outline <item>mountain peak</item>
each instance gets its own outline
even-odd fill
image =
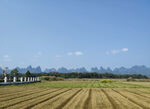
[[[119,68],[115,68],[113,71],[111,68],[107,67],[106,69],[101,66],[100,68],[96,67],[92,67],[90,71],[89,71],[84,67],[73,69],[68,69],[64,67],[63,67],[56,69],[54,68],[46,69],[43,71],[48,73],[53,72],[58,72],[62,73],[77,72],[92,72],[103,73],[110,72],[108,73],[123,74],[142,74],[148,76],[150,76],[150,68],[147,67],[143,65],[140,66],[136,65],[130,68],[121,67]],[[16,67],[20,73],[25,73],[29,70],[32,73],[41,73],[42,71],[40,66],[38,66],[35,68],[34,69],[31,65],[26,68],[24,68]],[[2,69],[0,66],[0,73],[2,73]],[[8,73],[12,70],[8,69],[7,72]]]

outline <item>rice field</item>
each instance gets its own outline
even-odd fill
[[[79,87],[79,88],[75,85],[77,88],[68,87],[66,88],[56,88],[45,86],[41,87],[41,84],[51,84],[48,82],[44,83],[40,83],[28,85],[11,86],[1,87],[0,90],[0,109],[150,109],[150,88],[146,87],[136,87],[130,88],[134,84],[128,85],[131,83],[122,83],[127,85],[124,87],[126,85],[119,85],[121,86],[115,88],[115,84],[113,87],[108,86],[111,84],[104,84],[102,85],[107,85],[103,88],[101,84],[93,81],[89,83],[89,86],[85,87]],[[85,80],[83,83],[86,84]],[[79,83],[81,82],[76,82]]]

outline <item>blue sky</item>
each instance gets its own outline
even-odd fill
[[[125,67],[130,67],[134,65],[145,65],[150,67],[150,62],[149,58],[150,54],[150,1],[148,0],[80,0],[1,0],[0,5],[0,66],[7,66],[11,68],[18,66],[25,67],[29,65],[36,66],[40,66],[43,68],[41,69],[54,67],[56,68],[64,66],[64,67],[71,68],[84,67],[88,68],[96,66],[111,67],[111,68],[124,66]]]

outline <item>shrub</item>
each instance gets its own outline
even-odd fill
[[[136,80],[131,77],[130,77],[126,80],[129,81],[134,81]]]
[[[111,83],[113,81],[110,79],[104,79],[100,81],[102,82],[100,83]]]
[[[63,80],[65,79],[61,77],[49,76],[43,76],[42,75],[41,80],[52,81],[58,81]]]
[[[46,76],[47,77],[43,77],[44,80],[48,81],[50,78]]]

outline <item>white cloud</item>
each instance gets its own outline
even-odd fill
[[[111,52],[112,54],[116,54],[120,53],[120,50],[112,50]]]
[[[71,56],[74,54],[72,52],[67,52],[69,53],[66,55]]]
[[[121,49],[115,49],[108,51],[106,51],[106,55],[114,54],[112,55],[114,55],[125,52],[128,52],[128,48],[123,48]]]
[[[128,52],[128,48],[124,48],[120,51],[124,52]]]
[[[79,51],[75,51],[77,52],[69,52],[65,55],[70,56],[79,56],[83,55],[83,52]],[[62,55],[57,55],[55,56],[57,59],[62,57]]]
[[[78,51],[74,53],[76,56],[79,56],[84,54],[80,51]]]
[[[71,56],[76,55],[74,56],[79,56],[83,55],[83,52],[79,51],[75,51],[77,52],[68,52],[67,55],[69,56]]]
[[[3,55],[3,60],[9,62],[7,61],[11,61],[11,59],[9,55],[7,54],[5,55]]]

